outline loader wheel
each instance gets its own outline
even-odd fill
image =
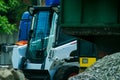
[[[70,79],[70,77],[78,74],[79,70],[79,68],[75,66],[63,66],[61,67],[56,71],[54,76],[53,79],[54,80],[68,80],[69,77]]]

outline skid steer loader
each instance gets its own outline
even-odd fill
[[[79,61],[79,56],[77,53],[77,42],[76,38],[63,33],[60,26],[59,25],[59,7],[55,7],[55,11],[53,7],[44,7],[32,6],[34,7],[29,7],[29,11],[30,13],[33,17],[31,27],[28,44],[23,46],[18,46],[14,47],[13,52],[12,59],[13,67],[16,69],[21,69],[24,73],[27,78],[31,80],[66,80],[70,77],[74,75],[78,74],[80,66]],[[58,9],[56,12],[56,8]],[[85,50],[86,52],[86,49]]]

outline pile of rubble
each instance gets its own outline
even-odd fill
[[[107,56],[106,56],[99,60],[93,65],[85,70],[84,72],[80,73],[77,75],[70,78],[69,80],[120,80],[120,52],[114,54]]]
[[[0,67],[0,80],[27,80],[22,72],[23,71],[17,70],[12,69],[14,68],[6,67],[8,68],[4,67]]]

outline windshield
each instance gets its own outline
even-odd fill
[[[33,24],[33,31],[31,35],[32,35],[30,40],[28,49],[27,54],[30,54],[28,55],[29,57],[30,58],[32,59],[39,58],[38,54],[40,54],[40,50],[41,50],[45,49],[48,41],[46,40],[48,40],[48,36],[50,31],[50,23],[49,19],[50,21],[49,17],[50,13],[49,11],[40,11],[42,12],[37,12],[39,13],[35,14]]]
[[[61,46],[62,45],[70,42],[76,40],[76,38],[75,37],[64,33],[61,28],[62,27],[58,26],[56,31],[55,44],[54,46],[57,47],[57,46]]]

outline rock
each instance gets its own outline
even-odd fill
[[[1,69],[0,72],[0,80],[15,80],[13,75],[10,70],[6,69]]]
[[[78,75],[72,77],[68,80],[120,80],[120,52],[116,53],[115,53],[108,56],[103,57],[103,58],[98,60],[95,64],[88,68],[83,72],[78,74]]]
[[[13,75],[15,80],[26,80],[24,75],[21,70],[16,70],[12,69],[11,71]]]
[[[0,80],[27,80],[21,70],[15,70],[12,68],[8,68],[4,67],[6,68],[2,67],[0,69]]]

